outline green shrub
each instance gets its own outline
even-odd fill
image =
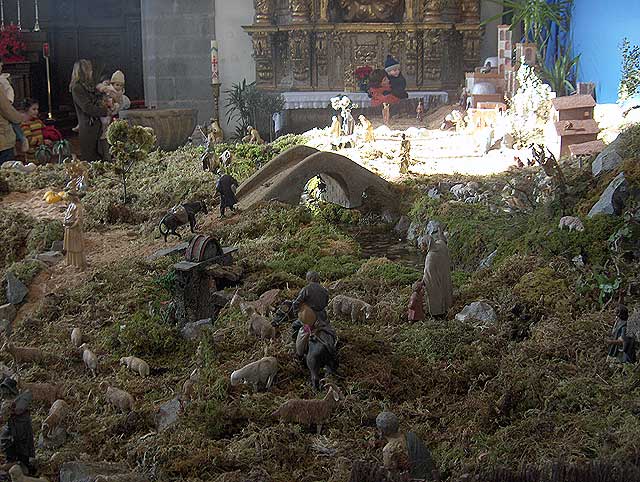
[[[390,285],[405,286],[410,286],[416,281],[422,279],[422,273],[416,269],[395,263],[385,258],[371,258],[361,266],[357,273],[357,277],[367,278],[373,280],[383,281]]]
[[[12,264],[8,269],[8,271],[12,272],[17,278],[27,286],[31,283],[36,276],[41,272],[43,268],[42,263],[36,260],[23,260]]]
[[[58,241],[63,239],[64,235],[64,228],[62,224],[59,220],[46,220],[37,222],[29,234],[27,241],[27,250],[32,253],[35,252],[41,252],[49,249],[53,241]]]

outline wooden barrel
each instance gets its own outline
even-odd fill
[[[202,262],[215,257],[223,255],[223,251],[218,239],[207,235],[196,235],[190,243],[186,251],[185,257],[186,261],[195,262]]]

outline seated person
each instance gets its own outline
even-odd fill
[[[391,87],[386,72],[380,69],[376,69],[369,75],[369,87],[368,94],[372,101],[372,107],[381,106],[383,103],[392,104],[399,102],[399,98],[392,94]]]
[[[37,100],[27,98],[22,101],[19,109],[27,115],[28,120],[22,123],[21,127],[28,142],[29,149],[26,155],[29,160],[35,158],[35,152],[38,147],[43,144],[50,146],[55,142],[62,140],[62,134],[53,126],[46,126],[40,118],[39,108],[39,104]]]
[[[406,89],[407,84],[406,80],[401,72],[399,62],[390,55],[388,55],[385,64],[385,70],[387,74],[391,88],[392,94],[399,99],[404,99],[409,98]]]

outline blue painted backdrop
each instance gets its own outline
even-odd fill
[[[640,45],[640,0],[574,0],[574,11],[572,21],[572,29],[573,49],[575,54],[582,53],[578,75],[580,81],[595,81],[597,85],[597,97],[599,103],[614,103],[617,99],[617,93],[620,77],[621,55],[619,49],[619,44],[625,36],[629,38],[632,44]]]

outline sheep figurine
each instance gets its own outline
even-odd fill
[[[565,216],[560,219],[559,225],[559,229],[562,230],[565,226],[568,227],[569,231],[570,232],[574,230],[580,232],[584,231],[584,226],[582,222],[579,218],[572,216]]]
[[[259,315],[252,307],[246,306],[246,313],[250,315],[248,326],[248,334],[258,336],[261,340],[268,339],[274,339],[276,335],[276,330],[269,320]]]
[[[184,407],[184,403],[192,400],[195,394],[195,385],[200,379],[198,367],[192,371],[192,372],[187,380],[183,384],[181,393],[179,397],[179,401],[182,410]]]
[[[125,413],[130,412],[134,410],[134,400],[132,396],[127,392],[123,390],[109,386],[107,386],[106,391],[106,397],[109,402],[115,407]],[[103,382],[99,385],[102,390],[106,384]]]
[[[363,322],[370,318],[373,314],[373,306],[360,300],[343,295],[337,295],[329,302],[329,308],[335,316],[350,316],[352,322]]]
[[[258,300],[250,302],[243,300],[236,291],[230,303],[230,307],[239,307],[243,313],[248,314],[247,309],[251,307],[254,311],[263,316],[267,316],[272,309],[280,293],[280,289],[274,289],[267,291],[260,296]]]
[[[20,465],[15,463],[9,470],[9,475],[12,482],[48,482],[48,479],[44,478],[37,478],[28,476],[24,474]]]
[[[71,341],[73,345],[77,348],[79,348],[83,343],[83,335],[80,329],[76,327],[72,330],[71,335]]]
[[[309,400],[295,399],[289,400],[280,406],[271,416],[279,419],[280,421],[310,425],[315,424],[317,428],[317,433],[320,434],[322,429],[322,424],[328,420],[339,400],[344,398],[338,388],[331,384],[327,384],[329,387],[328,391],[324,398],[320,400]]]
[[[236,386],[242,383],[251,383],[257,393],[260,385],[264,385],[266,390],[270,389],[275,379],[279,366],[276,357],[264,357],[264,358],[246,365],[242,368],[231,373],[231,385]]]
[[[45,401],[53,404],[56,400],[61,399],[64,395],[64,389],[61,385],[46,383],[29,383],[18,381],[18,384],[21,390],[27,390],[32,393],[33,400]]]
[[[62,425],[65,420],[71,412],[70,406],[63,400],[59,399],[52,404],[47,417],[42,424],[42,431],[47,434],[47,437],[50,437],[55,428]]]
[[[36,362],[44,360],[45,354],[41,350],[37,348],[27,347],[18,347],[8,342],[3,346],[4,350],[10,353],[16,363]]]
[[[149,365],[143,360],[139,358],[132,356],[120,358],[120,364],[124,365],[131,370],[139,374],[142,378],[149,376],[150,370]]]
[[[96,373],[98,370],[98,359],[96,355],[91,351],[86,343],[83,343],[79,348],[80,352],[82,353],[82,357],[84,362],[86,366],[92,373],[93,377],[96,377]]]

